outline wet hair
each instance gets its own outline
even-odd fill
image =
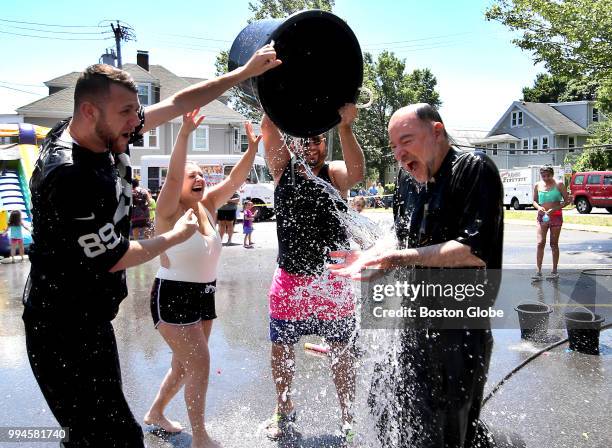
[[[22,222],[22,216],[20,211],[18,210],[12,210],[10,214],[8,222],[8,226],[20,226]]]
[[[554,170],[552,166],[550,165],[546,165],[540,168],[540,174],[547,172],[550,173],[551,176],[554,176]]]
[[[139,187],[140,183],[138,179],[137,178],[133,178],[131,182],[133,188],[135,188]]]
[[[437,122],[444,123],[437,109],[431,105],[427,103],[414,104],[415,108],[414,110],[416,115],[420,120],[428,122]],[[449,139],[449,137],[445,127],[444,128],[444,134],[447,139]]]
[[[109,96],[111,84],[115,84],[123,87],[135,93],[139,92],[131,74],[107,64],[96,64],[88,67],[81,73],[76,83],[74,95],[74,109],[75,113],[83,102],[88,101],[94,104],[99,105]]]

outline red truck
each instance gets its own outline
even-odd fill
[[[589,172],[581,172],[575,173],[572,177],[570,185],[570,191],[575,205],[579,213],[584,214],[590,213],[593,207],[605,208],[610,213],[612,213],[612,171],[591,171]]]

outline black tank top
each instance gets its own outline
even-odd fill
[[[278,244],[279,248],[278,263],[281,268],[292,274],[315,275],[323,272],[325,264],[330,262],[329,252],[349,248],[348,236],[346,230],[337,215],[348,212],[346,202],[329,194],[326,189],[335,189],[331,182],[328,163],[322,166],[317,176],[329,185],[322,185],[300,173],[298,168],[300,163],[292,158],[282,174],[274,194]]]

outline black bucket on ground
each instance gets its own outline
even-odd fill
[[[521,333],[521,338],[527,340],[538,342],[544,342],[547,338],[547,334],[549,317],[552,312],[552,307],[544,303],[536,302],[525,302],[516,306],[515,309],[518,314]]]
[[[601,328],[604,318],[587,310],[588,311],[573,311],[565,313],[565,320],[568,336],[570,349],[576,351],[586,354],[595,355],[599,355],[599,340]]]
[[[280,66],[254,78],[249,79],[238,86],[245,98],[255,104],[260,103],[264,111],[281,130],[292,136],[306,138],[322,134],[338,124],[341,120],[337,110],[346,103],[355,103],[363,80],[363,57],[357,38],[345,22],[333,14],[319,10],[309,10],[296,13],[284,19],[270,19],[255,21],[242,30],[233,43],[229,53],[228,68],[232,70],[245,64],[258,49],[274,40],[277,57],[284,62]]]

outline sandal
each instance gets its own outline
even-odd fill
[[[265,431],[267,437],[271,440],[277,441],[275,440],[285,439],[289,437],[294,438],[298,438],[300,435],[296,428],[295,422],[296,418],[296,413],[294,409],[292,412],[286,415],[280,413],[277,410],[270,419],[266,422]]]
[[[341,430],[341,436],[343,440],[345,446],[353,446],[355,443],[356,433],[351,424],[347,422],[345,422],[342,427]]]
[[[543,276],[541,272],[537,272],[531,277],[532,281],[541,281],[543,278]]]

